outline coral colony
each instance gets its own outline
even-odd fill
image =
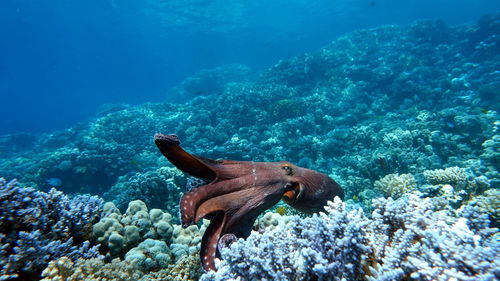
[[[171,90],[178,103],[159,103],[117,107],[78,127],[29,139],[30,145],[13,151],[15,136],[0,137],[0,219],[0,280],[378,280],[498,280],[500,276],[500,235],[498,231],[500,211],[500,145],[498,112],[500,108],[500,43],[497,32],[500,28],[500,14],[469,25],[447,26],[441,22],[421,21],[405,26],[387,26],[354,32],[340,37],[321,50],[280,61],[260,74],[246,67],[235,65],[202,71]],[[154,132],[177,133],[193,154],[215,159],[269,162],[283,160],[324,173],[339,183],[345,192],[344,200],[332,197],[323,211],[307,216],[281,203],[257,217],[246,238],[222,236],[217,245],[217,256],[213,270],[204,270],[199,259],[203,233],[213,229],[207,219],[183,228],[179,216],[179,199],[207,183],[207,179],[193,179],[169,164],[153,144],[152,136]]]

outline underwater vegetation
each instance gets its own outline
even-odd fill
[[[499,126],[500,94],[500,13],[466,25],[448,26],[439,21],[421,21],[405,26],[390,25],[346,34],[320,50],[283,60],[251,79],[243,79],[240,73],[251,73],[245,66],[207,70],[187,79],[177,87],[178,101],[109,108],[94,119],[67,130],[36,136],[23,134],[0,136],[0,169],[2,177],[19,181],[0,180],[0,267],[2,280],[199,280],[488,280],[499,279],[500,147]],[[178,202],[183,194],[203,184],[185,176],[167,162],[154,145],[152,136],[154,132],[177,133],[195,155],[246,161],[270,161],[283,160],[327,174],[341,185],[345,193],[345,201],[333,200],[322,214],[307,217],[292,215],[281,205],[257,219],[249,236],[220,249],[222,260],[216,260],[217,271],[203,272],[198,259],[202,235],[208,226],[207,221],[184,228],[180,225]],[[95,196],[81,195],[86,193],[103,196],[107,203]]]

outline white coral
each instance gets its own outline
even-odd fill
[[[394,198],[398,198],[404,195],[404,194],[412,192],[416,190],[416,182],[414,177],[410,174],[390,174],[374,182],[374,187],[385,194],[386,196]]]
[[[464,189],[468,184],[468,177],[465,169],[457,167],[448,167],[450,168],[443,169],[427,170],[422,173],[428,182],[434,185],[438,185],[449,184],[459,189]]]

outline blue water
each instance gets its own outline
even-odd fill
[[[234,63],[246,64],[255,69],[261,69],[274,64],[280,59],[319,48],[344,33],[359,28],[374,27],[383,24],[404,24],[419,19],[441,19],[450,25],[476,20],[482,15],[500,10],[500,2],[496,0],[328,0],[229,1],[188,1],[168,1],[96,0],[82,1],[60,0],[48,1],[24,0],[3,0],[0,5],[0,113],[0,134],[26,132],[37,133],[66,128],[92,117],[107,103],[142,103],[168,100],[168,89],[199,70]]]

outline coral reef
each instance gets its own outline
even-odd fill
[[[165,242],[151,239],[147,239],[142,242],[136,247],[127,252],[125,256],[125,261],[129,261],[134,264],[136,264],[144,271],[149,271],[153,270],[167,267],[170,262],[171,258],[170,251]]]
[[[278,226],[272,230],[261,234],[255,232],[246,240],[239,240],[221,251],[223,259],[219,264],[217,272],[209,272],[203,275],[202,280],[261,280],[354,280],[362,275],[363,254],[368,251],[367,241],[364,235],[364,228],[368,225],[361,212],[357,211],[347,212],[343,203],[337,198],[334,203],[328,205],[329,215],[316,216],[304,219],[295,216],[290,219],[289,223]]]
[[[261,216],[255,223],[254,228],[257,228],[258,230],[267,231],[271,230],[277,227],[288,223],[290,219],[290,216],[286,216],[276,213],[271,212],[267,212]]]
[[[161,270],[150,272],[144,272],[136,263],[114,259],[110,263],[106,263],[101,259],[81,259],[75,262],[66,257],[62,257],[49,263],[48,267],[44,271],[42,281],[63,281],[99,280],[103,281],[107,280],[136,281],[193,281],[197,280],[201,274],[201,267],[197,255],[190,255],[184,257],[175,264],[171,264]]]
[[[498,53],[491,51],[495,44],[484,44],[488,40],[494,40],[499,14],[473,24],[449,27],[442,23],[422,21],[405,26],[391,25],[353,32],[338,38],[321,50],[282,60],[256,78],[248,80],[212,78],[225,76],[225,69],[202,72],[191,80],[200,82],[186,83],[171,91],[181,95],[187,91],[199,96],[178,104],[162,103],[110,108],[88,124],[36,138],[22,137],[31,144],[20,146],[15,153],[0,154],[0,168],[5,176],[18,178],[23,182],[48,189],[47,179],[59,179],[65,192],[83,191],[102,194],[115,185],[108,198],[119,194],[116,189],[126,186],[128,195],[116,202],[120,208],[131,199],[150,200],[138,188],[144,184],[147,191],[153,193],[161,185],[151,179],[167,162],[158,155],[151,144],[152,132],[175,133],[199,153],[211,158],[228,158],[259,161],[285,159],[330,174],[347,189],[349,198],[371,188],[374,182],[389,174],[416,174],[429,170],[455,166],[472,169],[475,175],[489,177],[492,187],[499,187],[498,116],[500,102],[496,93],[500,84]],[[201,96],[187,84],[196,89],[211,79],[216,80],[213,91],[208,85]],[[7,148],[20,138],[5,138],[1,142]],[[174,179],[175,186],[169,186],[174,194],[184,184]],[[150,205],[170,210],[170,207]],[[177,193],[167,200],[174,200]]]
[[[448,184],[443,184],[445,185],[440,185],[432,186],[433,191],[437,196],[434,200],[434,205],[440,208],[452,210],[461,206],[462,203],[467,199],[468,195],[464,190],[457,190],[452,186]]]
[[[418,280],[493,280],[499,276],[500,244],[498,237],[498,229],[489,228],[489,220],[476,209],[464,207],[460,217],[446,210],[436,210],[432,198],[422,199],[413,194],[396,200],[379,198],[373,202],[373,212],[371,218],[366,217],[361,209],[348,211],[345,204],[337,199],[329,204],[325,213],[311,218],[301,219],[293,216],[288,224],[280,225],[271,231],[265,233],[253,232],[248,239],[237,241],[221,251],[223,259],[218,264],[218,270],[205,273],[200,280],[355,280],[363,276],[369,280],[407,280],[408,278]]]
[[[375,263],[370,266],[370,280],[402,280],[407,277],[418,280],[447,280],[451,279],[464,280],[473,278],[477,280],[491,280],[498,276],[500,244],[496,236],[498,229],[484,229],[474,232],[468,226],[472,221],[464,217],[454,217],[446,211],[434,210],[432,199],[421,199],[412,194],[407,200],[394,201],[390,199],[380,199],[374,201],[375,210],[372,215],[372,220],[366,230],[369,235],[370,243],[374,251],[374,257]],[[488,228],[488,223],[481,223],[482,228]]]
[[[103,214],[99,222],[93,226],[93,238],[100,244],[108,257],[124,257],[127,252],[146,239],[157,239],[169,243],[173,232],[173,225],[171,224],[172,216],[168,213],[166,213],[159,209],[152,209],[148,211],[146,204],[139,200],[129,202],[126,212],[122,215],[121,213],[112,202],[107,202],[103,208]]]
[[[106,263],[101,259],[81,259],[75,262],[66,257],[61,257],[61,258],[50,262],[47,268],[43,272],[42,274],[44,278],[43,281],[60,281],[101,280],[121,280],[125,281],[140,280],[144,275],[135,264],[128,262],[122,262],[118,259],[114,259],[110,263]]]
[[[374,182],[374,188],[375,188],[383,192],[386,196],[394,198],[398,198],[404,194],[409,193],[416,190],[417,185],[414,177],[410,174],[390,174]]]
[[[492,225],[499,229],[500,225],[500,189],[490,189],[485,191],[482,195],[474,197],[469,203],[471,205],[475,205],[479,208],[479,212],[488,215]]]
[[[111,187],[109,191],[102,196],[108,200],[113,202],[120,210],[125,210],[129,202],[135,200],[141,200],[150,208],[157,208],[165,210],[173,214],[178,212],[178,204],[181,192],[187,184],[182,172],[175,168],[167,167],[162,167],[153,171],[149,171],[142,173],[137,173],[131,176],[123,176],[119,177],[116,184]]]
[[[456,188],[463,189],[467,186],[468,182],[468,177],[464,169],[457,167],[451,167],[444,169],[428,170],[423,172],[424,176],[428,182],[435,185],[442,184],[450,184]]]
[[[136,265],[138,269],[145,272],[152,271],[156,272],[161,269],[177,266],[185,262],[187,257],[199,255],[200,244],[203,233],[208,225],[207,220],[199,228],[196,224],[185,228],[179,225],[172,225],[172,215],[159,209],[148,209],[145,203],[139,200],[134,200],[129,203],[126,211],[123,215],[111,201],[104,204],[101,219],[93,227],[93,237],[101,246],[101,251],[105,253],[108,258],[121,258]],[[197,272],[201,269],[197,258],[197,266],[193,269]]]
[[[1,279],[16,279],[20,280],[36,278],[51,260],[66,256],[71,259],[99,257],[98,246],[91,246],[89,241],[92,225],[98,218],[102,204],[102,200],[94,196],[78,195],[71,199],[54,189],[47,193],[36,190],[30,187],[21,187],[16,180],[7,182],[4,178],[0,178],[0,250]]]
[[[215,69],[205,69],[198,72],[182,81],[179,85],[170,89],[168,94],[171,100],[185,101],[193,98],[197,96],[216,95],[222,93],[226,84],[238,82],[240,83],[245,82],[249,82],[254,75],[251,69],[247,65],[234,64],[213,68]]]
[[[170,281],[192,281],[199,280],[199,278],[202,274],[203,270],[200,264],[199,259],[199,255],[197,253],[184,256],[174,264],[170,265],[165,269],[156,272],[152,272],[146,275],[142,280],[147,281],[147,280]]]
[[[171,247],[172,253],[176,260],[179,260],[181,257],[193,254],[194,253],[198,253],[200,249],[200,245],[202,237],[208,225],[208,221],[203,219],[203,224],[199,227],[196,225],[192,225],[184,229],[181,225],[174,225]]]
[[[1,180],[0,263],[2,278],[35,279],[48,262],[52,260],[45,274],[47,280],[119,279],[124,280],[175,280],[175,273],[195,281],[200,270],[195,257],[205,225],[183,228],[172,224],[181,194],[197,185],[169,165],[152,144],[153,132],[176,133],[200,156],[241,160],[270,161],[285,160],[329,174],[346,190],[347,206],[335,201],[325,215],[299,219],[266,214],[258,220],[257,230],[246,240],[237,241],[225,251],[217,273],[209,272],[203,279],[223,280],[238,276],[302,278],[364,278],[380,280],[423,279],[498,279],[498,230],[490,229],[499,226],[500,153],[499,149],[500,61],[498,34],[500,13],[469,24],[450,26],[438,21],[422,21],[403,26],[390,25],[357,31],[341,36],[320,50],[284,59],[255,77],[247,78],[245,67],[203,71],[170,91],[169,96],[177,95],[182,102],[175,104],[169,102],[110,107],[92,120],[69,129],[35,137],[28,134],[0,136],[0,170],[3,176],[15,178],[44,192]],[[86,241],[92,237],[107,256],[125,258],[126,253],[148,239],[165,242],[171,255],[168,268],[148,273],[125,261],[106,262],[100,259],[74,260],[97,255],[97,249]],[[78,195],[71,199],[51,189],[53,185],[65,192],[104,195],[116,204],[104,204],[100,222],[93,225],[103,202],[91,197]],[[142,200],[145,204],[135,202],[123,213],[130,200]],[[383,194],[397,199],[375,199]],[[330,277],[326,270],[339,274]]]

